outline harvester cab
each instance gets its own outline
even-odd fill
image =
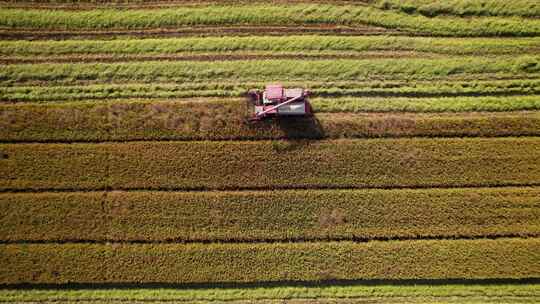
[[[264,91],[256,90],[250,90],[248,93],[249,102],[253,109],[253,115],[250,119],[250,121],[259,121],[267,118],[271,118],[293,116],[308,116],[312,113],[310,104],[308,100],[309,91],[299,88],[286,89],[282,85],[276,84],[274,85],[267,85]]]

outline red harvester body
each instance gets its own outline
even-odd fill
[[[274,85],[267,85],[264,91],[254,90],[249,90],[249,100],[254,108],[252,121],[256,121],[271,117],[294,116],[306,116],[311,115],[311,107],[308,100],[309,91],[299,88],[285,89],[282,85],[276,84]]]

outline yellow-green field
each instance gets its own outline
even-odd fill
[[[226,1],[208,0],[22,1],[7,0],[0,4],[0,302],[37,303],[53,302],[106,303],[128,302],[335,303],[536,303],[540,301],[540,2],[532,0],[504,0]],[[310,89],[314,117],[247,124],[249,110],[244,99],[246,90],[277,82]]]

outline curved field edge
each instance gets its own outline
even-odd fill
[[[471,16],[508,16],[535,17],[540,17],[540,5],[535,0],[521,0],[509,2],[504,0],[449,0],[443,2],[430,0],[376,0],[371,2],[373,6],[382,9],[389,10],[387,9],[396,10],[408,14],[419,14],[428,17],[433,17],[441,15],[447,15],[464,17]]]
[[[310,243],[209,244],[47,244],[26,244],[0,245],[0,265],[3,270],[0,274],[0,284],[49,283],[59,284],[71,282],[86,283],[207,283],[297,281],[393,279],[478,279],[501,278],[514,279],[537,278],[540,274],[540,269],[535,262],[539,259],[540,240],[536,238],[523,239],[399,241],[358,243],[344,242]]]
[[[84,144],[0,144],[3,157],[0,161],[0,190],[39,190],[56,189],[60,190],[135,189],[165,189],[188,190],[231,189],[341,188],[449,187],[531,185],[540,185],[540,137],[521,138],[414,139],[371,139],[308,141],[261,141],[143,142]]]
[[[284,26],[275,25],[271,26],[244,26],[240,25],[236,26],[188,26],[169,28],[130,29],[82,30],[55,30],[37,31],[34,29],[13,29],[0,27],[0,38],[4,40],[50,40],[81,39],[85,40],[90,39],[118,39],[123,37],[134,38],[187,37],[215,37],[230,36],[234,37],[241,36],[263,35],[271,36],[300,35],[363,36],[384,35],[403,36],[407,36],[407,33],[375,26],[363,25],[348,26],[316,24],[314,25]]]
[[[337,36],[292,35],[279,37],[267,36],[233,37],[199,37],[177,38],[147,39],[88,40],[38,41],[3,41],[0,45],[0,55],[14,57],[30,57],[43,56],[49,58],[53,56],[70,56],[108,55],[120,58],[127,55],[137,55],[208,54],[219,54],[240,55],[246,52],[265,51],[269,53],[303,53],[310,52],[314,54],[352,54],[373,51],[409,51],[450,55],[503,55],[531,53],[540,50],[540,40],[533,38],[511,38],[507,39],[491,38],[450,38],[418,37]]]
[[[177,82],[188,83],[212,81],[252,81],[256,78],[258,82],[279,81],[318,81],[417,80],[431,80],[444,77],[459,76],[479,76],[488,74],[495,75],[508,74],[518,76],[528,75],[533,76],[540,72],[540,59],[536,56],[523,55],[510,58],[484,58],[470,57],[435,59],[390,59],[356,60],[346,59],[328,60],[250,60],[208,62],[186,61],[160,61],[117,63],[33,64],[6,65],[0,72],[0,83],[4,85],[22,84],[32,82],[46,81],[48,85],[81,81],[118,82],[134,81],[143,82]]]
[[[540,236],[540,188],[485,188],[394,190],[308,190],[217,192],[161,192],[135,191],[43,193],[0,193],[0,205],[5,215],[0,231],[0,241],[10,242],[55,241],[119,242],[126,241],[168,242],[195,241],[284,241],[331,240],[415,239],[444,238],[473,238],[513,236]]]
[[[246,140],[292,138],[308,138],[312,139],[333,138],[412,137],[491,137],[514,136],[540,136],[540,111],[518,112],[420,113],[321,113],[334,110],[364,111],[371,110],[414,110],[410,105],[419,104],[418,110],[427,111],[440,109],[445,104],[456,110],[460,100],[471,101],[476,107],[464,110],[493,109],[498,105],[504,110],[516,109],[524,101],[534,102],[537,98],[530,96],[522,99],[509,97],[493,98],[451,99],[413,99],[393,98],[389,105],[399,102],[399,108],[389,107],[383,99],[358,99],[358,103],[339,103],[339,99],[328,101],[317,99],[312,103],[316,112],[313,117],[266,121],[250,124],[245,121],[251,114],[244,101],[237,99],[224,99],[200,101],[190,100],[91,102],[48,104],[0,104],[0,142],[88,142],[149,140]]]
[[[390,301],[397,298],[406,298],[408,302],[422,302],[429,299],[452,298],[458,298],[460,303],[476,302],[479,298],[481,302],[492,302],[510,301],[518,297],[521,303],[534,303],[540,295],[540,286],[535,284],[528,284],[464,285],[466,284],[399,286],[382,284],[375,286],[354,285],[346,286],[293,286],[271,287],[235,288],[202,288],[192,289],[188,288],[180,289],[156,288],[104,289],[76,289],[72,290],[54,289],[23,290],[17,289],[0,289],[0,301],[40,302],[45,301],[70,301],[109,302],[113,299],[119,301],[153,301],[157,302],[166,301],[212,301],[279,300],[284,301],[298,299],[313,299],[320,300],[324,299],[361,300],[366,299]]]
[[[200,7],[186,7],[143,10],[123,10],[101,9],[81,11],[6,9],[0,10],[0,27],[15,29],[19,28],[56,29],[116,29],[120,28],[129,29],[164,28],[199,25],[225,26],[244,25],[287,25],[291,26],[309,24],[358,25],[366,24],[399,30],[414,34],[426,34],[444,36],[536,36],[540,34],[540,21],[536,19],[495,17],[453,18],[429,18],[419,15],[411,15],[381,10],[372,7],[347,5],[311,4],[269,5],[254,4],[230,6],[212,5]]]
[[[540,16],[540,6],[533,0],[519,0],[510,2],[502,0],[495,1],[461,0],[448,1],[444,3],[428,0],[411,0],[407,1],[399,0],[358,1],[342,0],[311,1],[301,0],[278,0],[273,3],[283,3],[287,4],[296,3],[307,3],[365,5],[370,5],[377,8],[386,10],[391,9],[400,11],[407,14],[420,14],[429,17],[433,17],[439,15],[450,15],[463,17],[468,16],[507,16],[536,17]],[[77,9],[108,8],[106,7],[119,8],[161,8],[181,6],[190,6],[236,4],[252,4],[256,3],[263,4],[263,1],[232,1],[228,0],[214,1],[207,0],[145,1],[122,0],[104,1],[74,1],[66,0],[40,1],[37,3],[34,1],[13,1],[7,0],[0,3],[1,7],[12,8],[32,8]]]
[[[440,101],[450,101],[452,97],[490,97],[495,101],[497,96],[511,98],[516,95],[512,103],[506,103],[503,98],[497,102],[485,104],[476,102],[472,99],[462,98],[467,103],[477,109],[494,110],[505,104],[511,105],[508,109],[528,109],[520,107],[528,103],[516,102],[516,98],[522,97],[526,100],[532,98],[524,95],[540,95],[540,80],[533,78],[516,78],[512,75],[489,75],[475,74],[473,79],[466,81],[466,77],[445,77],[436,81],[378,80],[338,81],[280,81],[284,85],[290,87],[303,87],[308,88],[314,97],[337,99],[341,97],[346,98],[350,101],[356,98],[372,98],[372,100],[384,100],[390,97],[431,98],[426,100],[433,100],[438,97]],[[247,81],[243,82],[225,81],[219,82],[183,83],[144,83],[90,84],[82,85],[78,83],[63,86],[48,84],[44,86],[37,83],[31,86],[27,84],[10,87],[0,87],[0,98],[3,103],[25,102],[42,103],[63,103],[73,101],[103,101],[130,98],[143,98],[157,100],[165,98],[170,99],[199,97],[196,101],[215,100],[210,97],[218,97],[225,102],[232,97],[243,97],[249,89],[262,88],[268,83]],[[459,110],[451,103],[447,103],[446,111]],[[378,103],[371,103],[370,108],[375,109]],[[408,112],[414,109],[408,106]],[[535,100],[528,104],[534,105]],[[325,99],[320,99],[323,104]]]

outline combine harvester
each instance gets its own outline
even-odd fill
[[[251,90],[248,92],[249,102],[253,109],[253,116],[248,120],[251,122],[255,122],[270,118],[275,118],[295,116],[312,116],[312,111],[311,106],[308,100],[309,91],[299,88],[286,89],[282,85],[276,84],[274,85],[267,85],[264,91],[256,90]]]

